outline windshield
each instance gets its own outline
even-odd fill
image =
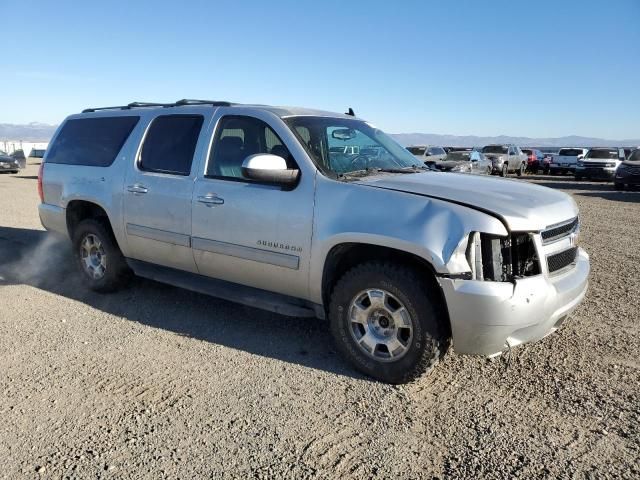
[[[300,141],[318,167],[325,173],[342,174],[369,169],[400,169],[413,167],[421,163],[408,150],[401,146],[380,130],[361,120],[324,117],[302,116],[286,118],[285,121]]]
[[[640,149],[638,149],[631,153],[631,154],[628,159],[630,161],[640,161]]]
[[[425,154],[426,148],[424,147],[408,147],[406,148],[411,154],[421,156]]]
[[[593,149],[588,152],[585,158],[596,159],[618,159],[618,151],[615,149]]]
[[[578,156],[583,155],[583,151],[580,149],[560,149],[558,153],[558,156]]]
[[[482,152],[482,153],[501,154],[505,154],[508,152],[508,148],[506,146],[498,145],[490,145],[483,147]]]

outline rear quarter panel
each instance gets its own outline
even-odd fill
[[[47,154],[44,158],[44,168],[43,185],[44,203],[60,207],[66,209],[72,201],[79,200],[91,202],[100,206],[107,214],[115,236],[125,257],[128,251],[123,222],[123,192],[126,169],[131,167],[141,138],[148,120],[142,115],[140,119],[112,164],[107,167],[100,167],[51,163],[47,162]],[[53,145],[60,128],[52,140]]]

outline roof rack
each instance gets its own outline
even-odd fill
[[[230,102],[224,101],[196,100],[198,99],[182,99],[172,103],[142,102],[133,102],[126,105],[120,106],[89,108],[82,110],[82,113],[87,113],[106,110],[127,110],[137,108],[159,107],[168,108],[180,106],[195,106],[200,105],[223,106],[229,106],[234,105]]]

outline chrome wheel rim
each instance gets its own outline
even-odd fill
[[[93,234],[89,234],[85,236],[80,244],[80,256],[83,269],[86,274],[91,278],[95,280],[99,280],[103,278],[106,272],[107,260],[107,256],[102,243],[98,237]]]
[[[368,289],[357,294],[351,302],[348,311],[348,327],[353,338],[362,352],[377,361],[388,362],[396,361],[403,357],[409,350],[413,336],[413,321],[407,309],[399,299],[390,293],[382,289]]]

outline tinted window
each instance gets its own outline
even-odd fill
[[[618,149],[592,149],[587,153],[586,158],[595,159],[618,159]]]
[[[271,154],[279,156],[286,160],[289,169],[298,168],[292,156],[277,134],[264,122],[256,118],[241,116],[226,116],[221,119],[217,129],[216,137],[207,170],[207,176],[242,179],[249,182],[242,174],[242,164],[248,156],[256,154]]]
[[[130,116],[122,117],[110,117],[75,119],[69,120],[65,123],[50,149],[47,162],[52,163],[106,167],[112,164],[140,117]],[[32,152],[37,153],[38,149]]]
[[[628,159],[628,160],[633,161],[640,161],[640,149],[638,150],[634,150],[636,151],[632,152]]]
[[[578,156],[583,155],[583,150],[581,149],[560,149],[558,153],[559,156]]]
[[[203,117],[199,115],[172,115],[156,117],[152,123],[145,138],[140,157],[140,170],[180,175],[189,175],[197,142],[203,122]]]
[[[522,149],[522,152],[528,155],[529,155],[533,154],[533,150],[529,149]]]
[[[508,150],[506,146],[496,145],[490,145],[483,147],[482,152],[482,153],[501,154],[506,154]]]
[[[432,155],[442,155],[446,154],[445,150],[439,147],[432,147],[427,151]]]

